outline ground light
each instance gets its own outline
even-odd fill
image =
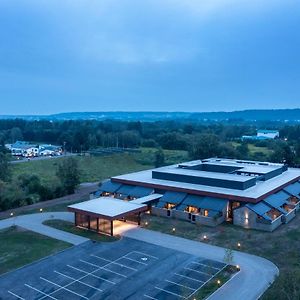
[[[238,241],[237,246],[240,250],[241,246],[241,243],[239,242]]]
[[[236,270],[239,271],[240,271],[240,266],[238,265],[236,265]]]
[[[43,212],[43,209],[41,208],[38,210],[41,212]]]
[[[148,226],[148,222],[146,220],[145,225],[146,226]]]
[[[204,235],[203,237],[203,241],[204,239],[206,242],[207,238],[207,235]]]
[[[172,232],[175,232],[176,230],[174,226],[172,229]]]
[[[219,280],[217,280],[218,287],[219,286],[221,285],[221,281]]]
[[[12,211],[10,214],[11,218],[14,214]]]

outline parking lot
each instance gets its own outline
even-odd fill
[[[205,283],[215,276],[224,268],[226,264],[190,255],[162,247],[127,238],[113,243],[96,243],[88,242],[47,258],[31,265],[0,277],[0,299],[46,299],[75,299],[187,299],[191,298]]]

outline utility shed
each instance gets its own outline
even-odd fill
[[[140,213],[147,211],[148,208],[147,205],[129,202],[113,198],[107,197],[101,197],[92,200],[86,201],[68,206],[68,210],[75,213],[75,225],[84,228],[113,236],[113,222],[118,220],[131,221],[135,220],[135,223],[140,224]]]

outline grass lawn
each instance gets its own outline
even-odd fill
[[[48,237],[17,227],[11,227],[0,231],[0,274],[1,274],[25,265],[52,254],[56,253],[67,248],[72,245],[64,242]]]
[[[216,227],[208,227],[189,223],[181,220],[160,218],[155,216],[147,215],[143,215],[142,225],[149,229],[177,235],[185,238],[199,241],[203,241],[203,236],[207,235],[208,238],[207,243],[224,247],[229,248],[234,250],[238,250],[237,243],[241,243],[241,251],[264,257],[275,263],[280,268],[280,277],[284,277],[291,272],[296,272],[300,270],[300,217],[298,213],[295,219],[288,224],[281,226],[272,233],[253,230],[248,230],[228,224],[220,225]],[[275,283],[264,295],[263,299],[273,299],[275,294],[281,292]],[[177,230],[175,232],[171,231],[173,227]],[[148,222],[147,226],[144,223]]]
[[[187,151],[179,150],[163,150],[165,158],[165,164],[168,165],[174,164],[182,162],[189,160],[188,153]],[[155,148],[141,148],[141,153],[136,153],[135,156],[136,159],[139,163],[148,165],[152,165],[155,160],[155,152],[158,150]]]
[[[248,143],[249,154],[253,156],[254,155],[255,157],[255,154],[260,153],[265,156],[269,158],[273,151],[272,150],[267,148],[268,147],[258,147],[250,143]],[[238,142],[233,142],[231,143],[234,148],[236,148],[242,144]]]
[[[138,163],[134,155],[128,154],[114,154],[116,155],[104,156],[76,156],[74,157],[78,162],[81,171],[80,182],[93,182],[102,180],[114,176],[150,168],[153,166]],[[50,160],[52,159],[47,160],[27,161],[23,163],[16,164],[12,166],[13,172],[13,177],[17,177],[21,174],[35,174],[39,176],[44,183],[50,184],[54,184],[58,182],[56,175],[57,167],[61,160],[66,159],[63,157]]]
[[[115,236],[113,237],[100,234],[94,232],[79,228],[75,227],[73,223],[67,221],[54,219],[52,220],[48,220],[42,223],[48,226],[53,227],[57,229],[69,232],[78,235],[100,242],[113,242],[119,240],[120,238],[119,236]]]
[[[110,177],[152,168],[156,149],[154,148],[142,148],[140,153],[133,153],[129,154],[125,153],[121,154],[116,154],[104,156],[73,156],[78,162],[81,173],[80,178],[80,182],[94,182],[103,180]],[[56,173],[57,167],[61,160],[66,159],[63,157],[59,158],[33,161],[33,160],[13,165],[12,168],[13,177],[15,178],[22,174],[35,174],[39,176],[44,184],[58,185],[58,179]],[[188,155],[187,151],[173,150],[164,150],[165,156],[165,164],[173,164],[188,160]]]

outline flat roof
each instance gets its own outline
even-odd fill
[[[247,189],[243,190],[239,190],[221,187],[196,184],[159,179],[152,178],[152,171],[157,169],[152,169],[118,176],[112,177],[112,181],[122,182],[128,184],[145,186],[149,186],[165,190],[169,188],[175,188],[178,190],[186,190],[195,191],[195,194],[201,194],[201,192],[217,195],[218,193],[220,196],[220,198],[225,195],[232,196],[239,198],[250,198],[255,200],[267,194],[272,192],[277,189],[283,187],[288,184],[296,181],[300,179],[300,169],[290,168],[281,174],[270,179],[266,181],[259,181],[253,186]]]
[[[101,197],[94,199],[75,204],[68,206],[68,210],[75,212],[83,213],[97,216],[112,220],[128,215],[140,212],[147,210],[147,206],[142,204],[133,203],[129,201],[126,201],[109,197]]]

